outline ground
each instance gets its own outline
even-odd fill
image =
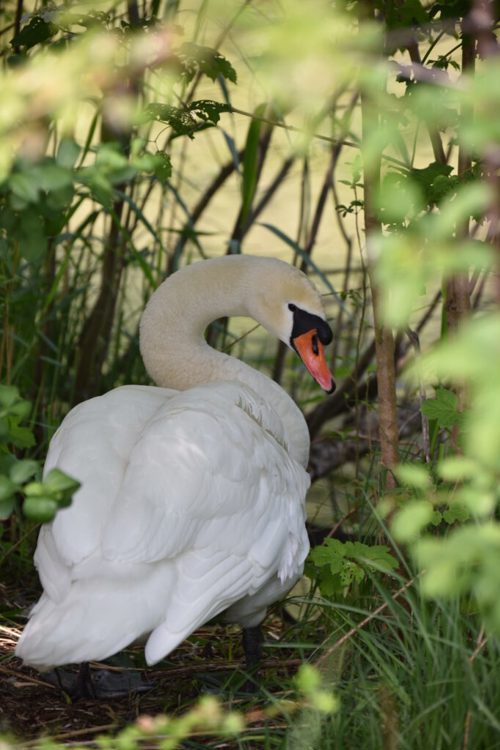
[[[100,734],[113,733],[142,716],[155,716],[162,713],[175,714],[181,713],[194,703],[200,694],[211,692],[217,693],[228,707],[245,712],[248,721],[259,720],[261,716],[259,706],[267,702],[257,695],[248,697],[238,691],[245,679],[242,672],[244,665],[238,628],[219,625],[206,626],[198,631],[155,668],[143,669],[141,646],[133,647],[112,660],[111,670],[134,675],[139,672],[154,685],[148,692],[103,700],[80,699],[75,702],[38,672],[24,667],[13,651],[23,625],[16,614],[26,606],[25,596],[0,585],[3,612],[13,613],[0,619],[0,735],[13,736],[21,740],[31,740],[48,735],[65,743],[95,739]],[[270,650],[263,660],[261,674],[267,688],[283,696],[283,687],[301,662],[297,655],[286,649]],[[270,616],[265,625],[266,642],[277,642],[285,634],[282,618]],[[102,665],[92,664],[92,670],[98,670]]]

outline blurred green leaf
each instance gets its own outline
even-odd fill
[[[15,492],[17,488],[13,481],[7,477],[0,475],[0,501],[5,501],[11,497]]]
[[[27,203],[37,203],[39,196],[39,187],[33,179],[31,174],[28,172],[16,172],[9,178],[9,185],[14,195],[17,196]]]
[[[57,152],[56,159],[57,164],[67,169],[71,169],[75,166],[81,151],[80,146],[71,138],[65,137],[61,139]]]
[[[37,264],[41,262],[45,256],[48,245],[48,239],[46,234],[44,221],[38,209],[34,207],[24,211],[22,215],[22,221],[19,227],[20,250],[23,257],[32,263]]]
[[[160,152],[155,155],[155,161],[153,170],[155,177],[161,182],[159,183],[165,184],[170,179],[172,172],[172,164],[169,156],[164,153]]]
[[[52,521],[58,509],[58,503],[49,496],[39,495],[30,495],[24,500],[23,507],[23,511],[26,516],[32,520],[43,523]]]
[[[29,21],[12,39],[11,44],[14,48],[21,46],[30,49],[34,46],[50,39],[58,32],[58,28],[54,25],[46,21],[39,15],[34,15]]]
[[[43,483],[45,488],[51,492],[58,493],[74,492],[80,487],[80,483],[57,468],[53,468],[44,478]]]
[[[11,481],[18,485],[23,484],[29,480],[38,470],[39,466],[37,461],[29,459],[15,461],[9,472]]]
[[[381,221],[388,224],[395,223],[401,223],[417,214],[424,207],[423,197],[422,193],[417,183],[412,180],[410,176],[394,172],[389,172],[384,178],[375,199],[375,206]]]
[[[429,468],[421,464],[407,463],[403,463],[396,467],[395,472],[397,478],[402,484],[422,490],[428,489],[433,484],[429,472]]]
[[[15,507],[15,499],[14,496],[3,499],[2,500],[0,496],[0,520],[5,520],[9,518],[13,512]]]
[[[4,409],[9,409],[18,401],[20,397],[18,388],[12,385],[8,385],[0,384],[0,406]]]
[[[9,421],[9,435],[8,433],[9,440],[13,445],[19,448],[31,448],[35,443],[35,439],[31,429],[19,425],[17,420],[11,418]]]
[[[407,503],[395,516],[392,523],[391,530],[396,540],[402,543],[414,542],[418,538],[422,531],[432,520],[434,512],[434,507],[430,502],[423,500],[412,500]]]

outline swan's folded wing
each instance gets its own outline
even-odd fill
[[[119,497],[103,538],[103,554],[106,559],[142,563],[159,563],[168,559],[177,566],[179,584],[174,596],[189,599],[191,619],[196,609],[203,621],[238,599],[256,590],[272,575],[292,579],[308,550],[304,526],[304,502],[309,480],[303,468],[288,455],[280,426],[273,411],[267,416],[265,403],[249,389],[219,383],[193,389],[170,400],[151,421],[132,452]],[[186,609],[180,606],[169,605],[169,611]]]
[[[218,383],[193,389],[169,400],[148,423],[133,449],[102,540],[103,553],[106,558],[128,561],[152,562],[175,557],[193,545],[206,543],[207,524],[222,520],[230,531],[231,524],[249,513],[253,521],[253,529],[247,529],[247,536],[273,519],[286,517],[285,507],[302,507],[309,479],[300,466],[289,457],[280,437],[273,434],[263,425],[263,415],[255,407],[263,402],[256,397],[254,404],[242,398],[242,388],[234,389],[231,384]],[[238,549],[245,542],[239,538]]]

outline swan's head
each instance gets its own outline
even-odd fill
[[[332,341],[333,335],[325,316],[319,293],[305,275],[296,268],[277,260],[267,258],[269,262],[266,274],[259,277],[259,284],[254,289],[251,304],[251,315],[273,334],[298,353],[308,371],[324,390],[330,393],[335,390],[335,384],[327,364],[324,347]]]

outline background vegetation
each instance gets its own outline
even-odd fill
[[[19,608],[33,593],[31,555],[38,525],[70,501],[75,484],[58,472],[41,479],[41,467],[51,435],[71,405],[122,383],[147,381],[136,346],[138,319],[147,297],[167,274],[202,257],[242,252],[280,256],[306,270],[322,290],[335,337],[332,362],[340,388],[326,399],[311,385],[293,356],[242,321],[218,322],[207,333],[212,344],[241,356],[283,384],[305,410],[312,437],[310,531],[314,546],[307,569],[310,585],[284,613],[277,607],[270,626],[281,638],[268,646],[277,666],[311,660],[320,672],[303,672],[298,684],[262,677],[266,698],[243,700],[238,718],[209,702],[189,712],[193,691],[173,688],[161,708],[179,719],[144,720],[125,730],[120,742],[247,747],[500,748],[499,680],[500,584],[500,314],[500,158],[498,5],[487,0],[428,2],[293,0],[144,0],[52,3],[7,0],[1,12],[0,215],[1,344],[0,349],[0,494],[4,653],[1,667],[5,676],[18,669],[11,652],[21,622]],[[5,729],[17,728],[7,715]]]

